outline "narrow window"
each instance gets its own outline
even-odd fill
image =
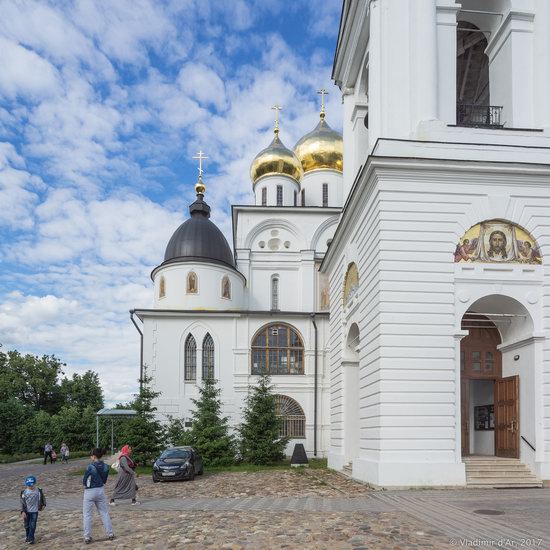
[[[198,280],[197,275],[193,272],[189,272],[187,276],[187,293],[190,294],[197,294],[198,292]]]
[[[261,193],[261,202],[262,206],[266,206],[267,204],[267,188],[263,187]]]
[[[202,362],[202,379],[214,379],[215,372],[214,371],[214,343],[212,338],[209,332],[205,337],[203,341]]]
[[[277,206],[282,206],[283,204],[283,188],[281,185],[277,185],[277,190],[276,188],[277,194]]]
[[[297,206],[297,191],[294,191],[294,206]]]
[[[279,310],[279,280],[278,276],[273,276],[271,282],[271,310]]]
[[[224,276],[222,280],[222,298],[229,299],[231,299],[231,284],[230,280],[228,276]]]
[[[162,298],[164,298],[166,293],[166,287],[165,280],[164,276],[161,276],[159,286],[159,299]]]
[[[305,189],[302,189],[301,194],[301,206],[304,207],[305,207]]]
[[[185,353],[184,376],[184,381],[196,381],[196,375],[197,349],[196,342],[193,336],[189,334],[185,342]]]
[[[323,183],[322,188],[322,203],[323,207],[328,207],[328,183]]]

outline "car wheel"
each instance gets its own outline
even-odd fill
[[[193,481],[195,476],[195,474],[194,469],[192,469],[189,475],[189,481]]]
[[[159,481],[159,479],[154,475],[152,475],[152,479],[154,483],[160,482]]]
[[[204,469],[202,465],[200,469],[200,470],[197,475],[203,475],[204,471]]]

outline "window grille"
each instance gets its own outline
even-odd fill
[[[278,277],[273,277],[271,283],[271,309],[274,310],[279,310],[279,281]]]
[[[214,343],[211,336],[208,332],[203,340],[202,359],[202,379],[214,379],[215,375],[214,362]]]
[[[300,336],[294,328],[285,324],[272,324],[263,328],[257,333],[252,342],[251,351],[252,364],[250,372],[254,375],[262,374],[277,375],[299,375],[304,374],[304,347]]]
[[[185,342],[185,352],[184,375],[184,381],[195,381],[196,379],[197,348],[195,339],[190,333]]]
[[[280,437],[299,438],[305,438],[305,415],[299,403],[287,396],[281,395],[275,395],[276,416],[280,419]]]
[[[262,206],[266,206],[267,204],[267,188],[263,187],[261,193],[261,201]]]
[[[277,190],[276,188],[277,196],[277,206],[282,206],[283,204],[283,186],[279,185],[277,185]]]
[[[323,183],[322,188],[322,203],[323,207],[328,207],[328,185],[327,183]]]

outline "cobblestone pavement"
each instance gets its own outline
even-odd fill
[[[97,520],[94,533],[98,542],[97,547],[122,548],[184,548],[272,549],[285,548],[402,550],[412,548],[426,549],[471,548],[518,548],[525,547],[550,549],[550,523],[547,519],[550,506],[550,490],[492,490],[370,491],[367,487],[327,470],[278,470],[249,473],[230,472],[200,476],[192,482],[153,483],[149,475],[139,478],[141,506],[131,508],[127,502],[110,508],[117,536],[115,543],[107,543]],[[70,470],[82,468],[82,463],[61,468],[56,465],[39,473],[40,483],[50,498],[48,507],[40,517],[38,533],[41,542],[57,546],[79,547],[81,535],[81,489],[79,476],[71,475]],[[22,534],[21,520],[15,511],[22,472],[12,467],[12,475],[0,475],[0,549],[19,548]]]

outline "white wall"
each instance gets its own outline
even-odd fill
[[[235,310],[243,308],[243,297],[245,281],[243,276],[234,270],[219,264],[214,264],[190,262],[167,264],[154,272],[154,308],[159,309],[197,309]],[[192,271],[198,276],[198,292],[194,294],[187,293],[187,275]],[[225,276],[229,277],[231,284],[231,299],[222,297],[222,281]],[[163,276],[165,281],[165,296],[160,298],[160,281]]]
[[[305,194],[305,206],[323,206],[323,184],[328,184],[328,206],[333,207],[342,207],[343,185],[342,173],[336,170],[323,169],[319,169],[305,173],[301,182],[301,187]],[[297,204],[301,205],[301,198]]]
[[[277,186],[282,186],[283,190],[283,199],[282,206],[295,206],[294,195],[297,194],[296,204],[300,205],[300,199],[299,195],[300,189],[300,184],[290,176],[282,175],[276,175],[268,174],[258,179],[254,184],[255,204],[262,207],[262,188],[267,189],[267,202],[266,206],[277,206]]]

